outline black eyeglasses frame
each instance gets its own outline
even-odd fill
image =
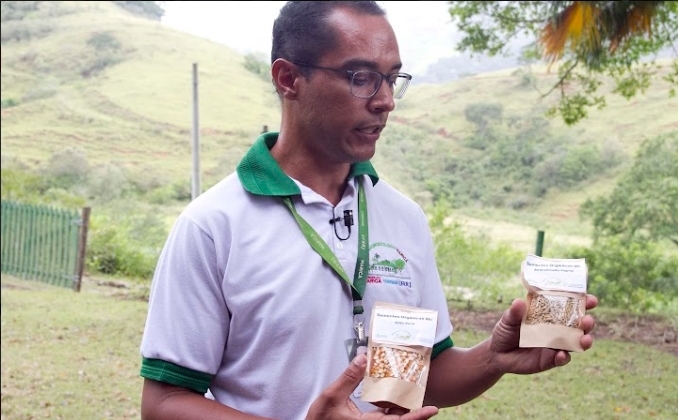
[[[329,71],[348,76],[350,84],[350,93],[354,96],[363,99],[369,99],[377,94],[384,80],[386,80],[394,95],[394,99],[399,99],[403,97],[407,90],[412,79],[410,74],[402,72],[398,72],[390,74],[386,74],[373,70],[354,70],[340,69],[314,65],[306,63],[298,62],[291,62],[298,66],[313,69]],[[364,96],[358,95],[353,91],[355,74],[364,73],[377,74],[381,76],[381,80],[376,86],[374,92],[368,96]],[[395,76],[405,80],[405,85],[401,87],[397,94],[393,92],[390,82],[391,78]]]

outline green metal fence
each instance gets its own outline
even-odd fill
[[[36,280],[50,284],[72,288],[79,292],[82,277],[89,213],[89,208],[84,208],[82,214],[76,211],[2,200],[1,207],[1,269],[3,273],[27,279]]]

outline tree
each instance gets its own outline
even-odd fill
[[[610,196],[586,200],[581,209],[581,216],[592,219],[595,238],[617,235],[628,238],[637,237],[655,239],[668,239],[678,246],[678,131],[643,142],[631,168],[623,175]]]
[[[500,104],[478,103],[472,103],[465,107],[464,112],[466,119],[476,125],[478,131],[485,133],[491,121],[502,121],[503,106]]]
[[[165,12],[164,8],[165,6],[165,1],[114,1],[114,3],[134,14],[142,16],[154,20],[160,21]]]
[[[650,85],[657,68],[656,54],[671,48],[674,56],[678,55],[675,45],[678,38],[678,2],[668,1],[450,1],[449,14],[463,35],[457,49],[462,52],[483,53],[491,56],[508,53],[508,46],[520,35],[531,37],[533,41],[523,53],[529,58],[540,58],[551,65],[558,64],[558,80],[542,97],[560,91],[560,101],[546,112],[551,115],[560,115],[565,123],[572,125],[587,117],[591,107],[603,108],[606,104],[605,97],[598,91],[605,77],[614,81],[613,92],[627,99],[644,92]],[[678,83],[678,60],[673,60],[669,74],[664,77],[671,85],[668,95],[675,96],[675,87]]]

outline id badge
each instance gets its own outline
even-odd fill
[[[367,353],[367,339],[360,340],[356,338],[352,338],[345,340],[345,343],[348,359],[350,363],[358,354]]]

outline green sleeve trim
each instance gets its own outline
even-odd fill
[[[140,372],[140,376],[157,381],[190,389],[200,393],[206,393],[214,375],[189,369],[163,360],[157,359],[142,358],[142,364]]]
[[[447,337],[447,338],[440,342],[435,344],[433,347],[431,356],[431,360],[435,359],[441,352],[449,348],[455,347],[451,338],[452,337]]]

